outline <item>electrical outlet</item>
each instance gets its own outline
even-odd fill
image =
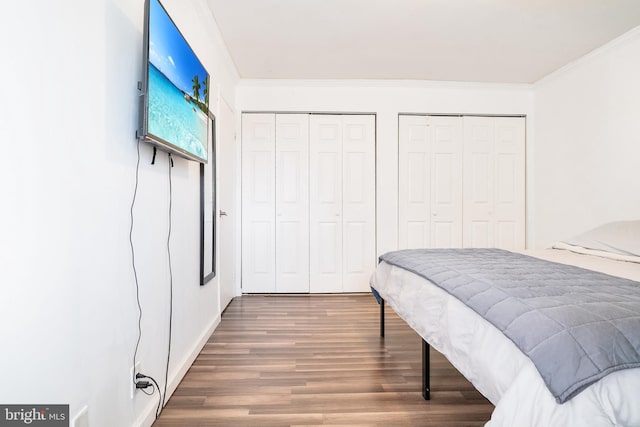
[[[135,395],[136,390],[135,381],[135,376],[136,374],[141,372],[141,362],[139,361],[135,363],[135,366],[130,369],[129,381],[130,387],[130,398],[133,399]]]
[[[71,421],[71,427],[89,427],[89,423],[88,406],[84,406],[79,412]]]

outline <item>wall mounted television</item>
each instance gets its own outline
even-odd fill
[[[146,0],[143,51],[143,79],[140,85],[140,120],[137,135],[138,139],[151,143],[161,149],[201,163],[207,163],[208,151],[208,129],[210,125],[209,99],[210,87],[210,76],[185,39],[159,0]]]

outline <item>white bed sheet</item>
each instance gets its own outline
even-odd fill
[[[625,369],[609,375],[589,387],[569,401],[561,405],[555,401],[530,359],[496,328],[454,297],[420,276],[383,262],[375,272],[371,283],[392,309],[437,350],[446,356],[457,369],[486,397],[496,406],[487,427],[589,427],[612,426],[640,427],[640,369]],[[640,264],[602,258],[555,249],[521,252],[540,258],[587,268],[609,274],[640,281]]]

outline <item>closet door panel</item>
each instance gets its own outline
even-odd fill
[[[494,118],[488,117],[464,117],[464,161],[465,169],[463,179],[464,198],[463,221],[463,247],[493,247],[495,243],[494,223],[493,219],[494,211],[494,159]]]
[[[365,292],[369,290],[369,279],[376,266],[375,238],[375,118],[371,115],[343,115],[342,119],[343,127],[343,142],[342,146],[343,166],[342,174],[343,180],[343,216],[343,292]]]
[[[310,292],[342,292],[343,257],[342,244],[343,225],[342,210],[342,121],[341,116],[328,115],[311,115],[309,119],[310,139],[310,162],[309,166],[310,200]]]
[[[430,247],[439,248],[458,248],[462,246],[462,125],[461,117],[439,117],[435,116],[430,118],[433,141],[431,148],[432,167],[430,180],[431,190],[431,234]]]
[[[513,220],[498,220],[496,222],[496,247],[507,249],[522,249],[524,245],[521,246],[517,244],[521,240],[518,234],[519,229],[517,221]]]
[[[271,261],[273,256],[272,237],[273,225],[271,221],[263,221],[255,220],[250,223],[249,229],[250,243],[248,246],[249,254],[249,263],[250,270],[253,275],[266,277],[271,275],[273,270]]]
[[[305,293],[309,291],[309,135],[308,114],[277,114],[275,132],[275,172],[276,194],[275,219],[276,233],[276,293]]]
[[[336,221],[319,221],[317,227],[316,241],[314,243],[314,259],[316,262],[314,266],[315,277],[331,277],[331,286],[325,288],[323,284],[317,281],[311,284],[311,291],[316,292],[330,291],[331,292],[337,292],[341,290],[341,284],[336,277],[340,275],[342,270],[342,260],[340,256],[341,250],[337,250],[341,247],[340,235],[341,225]]]
[[[494,214],[496,225],[497,246],[506,249],[520,249],[525,248],[525,119],[520,117],[506,117],[504,118],[495,118],[495,205]]]
[[[431,153],[429,133],[429,118],[425,116],[412,116],[400,115],[399,120],[399,224],[398,236],[400,249],[426,248],[430,246],[431,236],[430,232],[431,216],[430,208],[431,196],[430,186],[431,166]]]
[[[275,167],[275,114],[243,114],[242,119],[242,234],[242,290],[247,293],[275,292]]]
[[[399,116],[399,248],[449,248],[462,247],[462,127],[461,117],[433,116]]]
[[[459,229],[459,225],[450,221],[439,221],[435,220],[432,225],[432,247],[437,248],[453,248],[462,247],[457,242],[461,236],[461,232]]]
[[[403,224],[404,228],[403,230],[404,234],[404,246],[401,246],[402,249],[415,249],[428,247],[426,236],[430,234],[428,233],[429,225],[429,221],[428,218],[421,221],[408,221]]]
[[[464,247],[477,248],[487,248],[493,246],[493,231],[492,233],[493,226],[491,222],[487,220],[475,220],[465,225],[464,234],[465,232],[465,243]]]
[[[464,162],[465,166],[464,183],[464,246],[469,247],[495,247],[507,249],[523,249],[525,245],[525,119],[521,117],[464,117]]]

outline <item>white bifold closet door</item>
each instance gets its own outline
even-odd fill
[[[455,248],[462,247],[462,118],[447,116],[418,116],[400,115],[399,123],[399,247],[403,249],[408,248]]]
[[[243,114],[242,121],[242,209],[242,290],[247,293],[302,293],[309,292],[309,199],[308,188],[309,182],[308,167],[309,151],[308,114]]]
[[[374,115],[310,115],[310,291],[314,293],[360,292],[369,291],[369,278],[376,266],[375,233],[375,121]]]
[[[507,249],[523,249],[525,245],[525,119],[521,117],[437,116],[421,116],[399,115],[399,248],[497,247]]]
[[[276,293],[309,293],[309,116],[305,114],[276,114],[276,267]]]
[[[505,249],[521,249],[525,247],[525,119],[521,117],[464,117],[464,188],[463,243],[465,247],[497,247]]]
[[[275,126],[275,114],[243,114],[242,119],[242,286],[243,292],[275,292]]]

